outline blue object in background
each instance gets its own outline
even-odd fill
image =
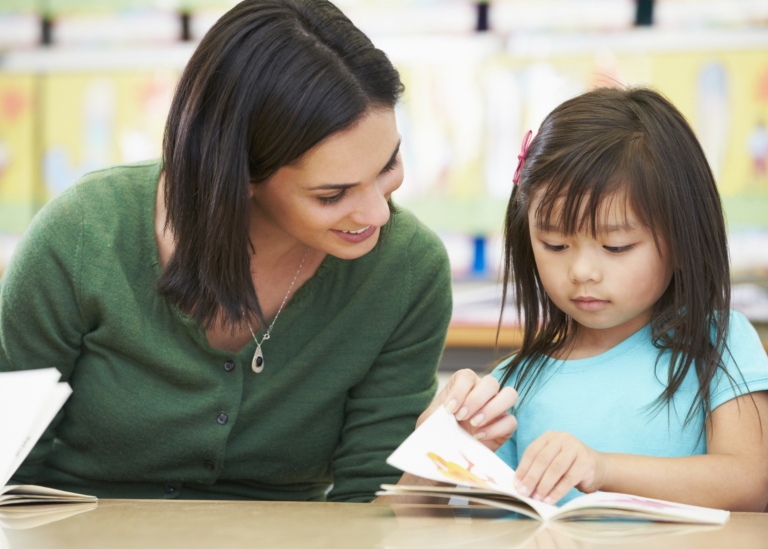
[[[473,261],[471,275],[476,278],[483,278],[487,277],[486,244],[487,241],[485,236],[476,236],[473,240],[474,248]]]

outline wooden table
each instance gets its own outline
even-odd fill
[[[415,506],[363,504],[157,500],[101,500],[97,507],[54,522],[25,529],[4,527],[0,532],[0,549],[19,549],[161,548],[208,549],[248,548],[411,549],[479,547],[483,549],[546,548],[642,547],[686,549],[731,547],[741,549],[768,547],[768,513],[734,513],[724,526],[687,526],[651,523],[593,522],[544,524],[486,509],[450,508],[446,506]]]

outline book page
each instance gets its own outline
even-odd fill
[[[58,502],[62,503],[79,502],[97,502],[97,497],[43,486],[23,484],[21,485],[7,485],[0,488],[0,512],[3,506],[11,504],[16,505],[21,503],[40,502]]]
[[[490,450],[459,426],[453,415],[450,414],[441,406],[391,454],[386,463],[415,475],[432,480],[485,489],[497,490],[506,493],[512,486],[514,471]]]
[[[411,474],[439,482],[445,482],[510,496],[524,502],[545,520],[558,513],[557,507],[522,496],[513,486],[514,471],[492,451],[465,431],[458,423],[453,415],[440,407],[400,445],[387,460],[389,464]]]
[[[96,509],[98,505],[94,500],[89,502],[71,503],[66,505],[41,503],[33,505],[16,505],[0,508],[0,529],[24,529],[33,528],[68,518],[78,514]]]
[[[463,496],[476,501],[481,498],[494,505],[533,516],[533,512],[529,512],[508,499],[501,499],[500,495],[525,503],[544,521],[552,519],[579,519],[618,518],[708,524],[722,524],[728,520],[729,512],[625,494],[601,492],[580,496],[560,507],[537,501],[519,494],[513,485],[514,471],[493,452],[461,428],[453,416],[441,407],[407,438],[387,460],[389,464],[411,474],[438,482],[449,483],[465,488],[430,486],[382,486],[387,493],[431,494],[438,493]]]
[[[668,520],[678,522],[689,522],[719,524],[726,522],[729,516],[729,511],[696,506],[620,493],[601,492],[582,495],[569,502],[560,508],[560,514],[564,517],[583,517],[595,514],[606,516],[606,508],[615,511],[614,515],[627,517],[642,516],[659,520]]]
[[[27,436],[21,446],[18,450],[15,458],[10,467],[12,474],[17,470],[37,442],[43,434],[72,392],[70,387],[67,383],[59,382],[49,390],[47,398],[42,408],[40,408],[34,422],[30,427]]]
[[[67,384],[59,384],[60,373],[54,368],[0,373],[0,488],[5,485],[32,448],[71,392]]]

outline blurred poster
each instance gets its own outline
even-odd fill
[[[0,233],[21,233],[31,220],[37,201],[36,185],[38,178],[35,151],[35,132],[39,119],[36,113],[36,77],[31,75],[4,74],[0,73]]]
[[[41,157],[43,177],[43,187],[49,198],[56,195],[69,186],[85,173],[117,163],[127,163],[160,156],[163,130],[172,94],[178,75],[170,72],[70,73],[50,74],[44,80],[42,110],[45,121],[43,128]]]
[[[493,53],[471,63],[425,65],[402,58],[398,64],[407,87],[400,118],[406,165],[406,182],[396,198],[414,211],[449,241],[466,248],[453,254],[463,264],[455,266],[455,274],[467,273],[477,261],[468,248],[479,234],[491,238],[500,232],[522,137],[528,129],[536,130],[547,113],[560,102],[599,85],[649,85],[661,91],[682,111],[695,131],[710,162],[723,199],[731,237],[734,274],[738,277],[765,276],[768,272],[768,49],[756,48],[709,50],[701,47],[639,48],[605,40],[594,44],[583,41],[557,43],[551,38],[532,45],[523,43],[508,53]],[[653,41],[654,37],[640,35],[633,40]]]

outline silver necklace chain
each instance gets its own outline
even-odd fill
[[[256,373],[261,373],[264,368],[264,359],[261,347],[264,342],[270,339],[271,332],[279,315],[283,309],[301,271],[305,261],[308,252],[308,248],[304,254],[287,292],[276,314],[260,342],[258,340],[253,330],[250,320],[247,321],[250,333],[256,343],[256,347],[252,361],[252,370]]]

